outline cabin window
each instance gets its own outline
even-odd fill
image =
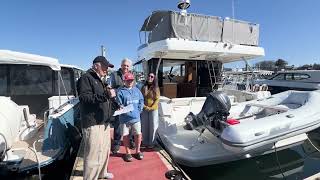
[[[77,81],[81,76],[83,72],[80,70],[74,69],[74,73],[75,81]]]
[[[7,94],[7,74],[8,76],[7,72],[8,74],[7,66],[5,65],[0,65],[0,95],[2,95],[6,96]]]
[[[185,78],[185,68],[184,61],[177,62],[177,64],[172,63],[172,65],[170,61],[168,61],[168,62],[164,62],[166,66],[166,63],[168,63],[167,64],[166,68],[164,65],[163,70],[164,74],[163,75],[164,82],[177,82],[175,83],[183,82]]]
[[[291,73],[287,73],[289,74],[285,74],[285,80],[291,81],[295,79],[293,79],[293,74]]]
[[[274,80],[284,80],[285,78],[284,79],[285,75],[284,77],[285,74],[279,74],[272,78]]]
[[[52,71],[49,67],[37,66],[19,65],[15,65],[14,68],[11,68],[10,73],[10,75],[11,95],[33,95],[48,94],[52,94]]]
[[[295,81],[296,80],[301,80],[308,79],[311,77],[307,74],[295,74],[293,76]]]

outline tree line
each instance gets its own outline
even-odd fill
[[[259,62],[255,64],[254,63],[254,68],[262,70],[279,71],[283,69],[286,70],[320,70],[320,64],[315,63],[313,64],[307,64],[300,66],[296,67],[293,65],[288,65],[288,62],[282,59],[278,59],[276,60],[266,60]]]

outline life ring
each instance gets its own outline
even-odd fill
[[[261,85],[259,90],[262,91],[268,91],[268,85],[267,84],[263,84]]]
[[[259,84],[255,84],[252,88],[252,92],[256,92],[260,90],[260,85]]]

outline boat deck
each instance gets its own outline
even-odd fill
[[[141,150],[144,154],[144,160],[139,160],[135,159],[131,162],[125,162],[122,157],[125,151],[122,145],[119,153],[115,155],[110,155],[108,167],[108,171],[114,174],[114,180],[129,180],[133,179],[146,180],[151,180],[155,179],[162,180],[167,179],[164,174],[170,170],[178,169],[173,164],[171,159],[168,157],[163,149],[159,147],[153,149],[149,149],[141,148]],[[83,180],[83,141],[81,143],[74,165],[70,178],[70,180]]]
[[[42,149],[44,133],[44,127],[43,120],[37,119],[37,124],[38,124],[35,135],[31,138],[27,140],[25,140],[17,141],[13,143],[10,151],[11,153],[19,156],[23,156],[23,158],[21,162],[18,167],[11,167],[13,168],[17,168],[21,172],[38,166],[38,163],[42,164],[51,160],[52,160],[52,157],[56,156],[59,151],[60,150],[49,150],[44,152],[40,149]],[[33,149],[33,143],[35,147],[36,153]],[[35,152],[37,155],[36,157]]]

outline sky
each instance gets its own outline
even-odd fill
[[[177,10],[177,0],[51,0],[0,0],[0,49],[11,50],[58,58],[60,63],[76,65],[84,69],[90,68],[93,58],[101,54],[100,45],[104,45],[107,51],[107,58],[118,68],[122,59],[127,57],[135,61],[137,57],[137,48],[140,44],[139,31],[146,17],[150,15],[154,10]],[[320,10],[320,0],[234,0],[234,14],[236,19],[260,24],[260,46],[265,49],[265,57],[259,58],[250,62],[251,64],[263,60],[275,60],[279,58],[286,60],[291,65],[297,65],[320,63]],[[191,5],[187,12],[224,17],[232,17],[232,0],[191,0]]]

